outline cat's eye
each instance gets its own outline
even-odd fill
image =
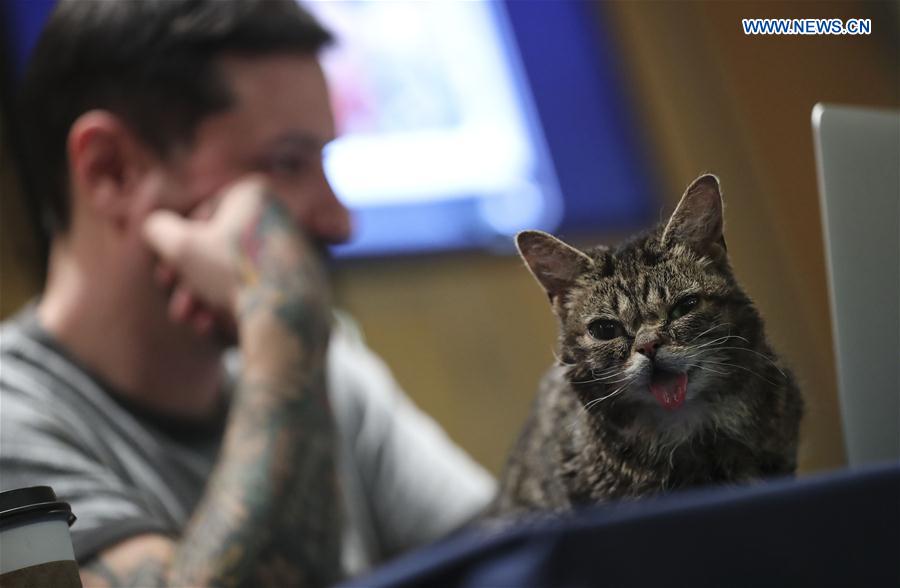
[[[672,309],[669,314],[670,320],[675,320],[687,314],[699,304],[699,297],[695,295],[689,295],[680,300]]]
[[[610,340],[619,337],[622,333],[621,325],[615,321],[607,319],[597,319],[588,324],[588,330],[592,337],[598,340]]]

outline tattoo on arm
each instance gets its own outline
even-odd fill
[[[340,504],[335,467],[335,429],[325,387],[324,363],[330,325],[330,315],[324,278],[314,255],[277,204],[266,205],[252,227],[237,239],[242,283],[253,285],[244,289],[238,311],[240,325],[259,318],[275,327],[263,341],[255,343],[255,354],[245,354],[245,376],[235,394],[221,456],[204,495],[180,543],[171,568],[170,582],[174,585],[322,586],[336,582],[340,574]],[[250,365],[258,358],[265,367]]]
[[[159,588],[166,587],[166,578],[167,562],[154,556],[148,556],[143,558],[133,566],[127,567],[110,563],[102,554],[81,567],[80,571],[83,584],[86,588]]]

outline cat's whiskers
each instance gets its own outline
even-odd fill
[[[706,363],[710,363],[721,366],[740,369],[748,372],[752,374],[766,382],[774,386],[778,386],[778,384],[763,376],[754,370],[741,365],[730,362],[725,362],[717,361],[710,359],[705,358],[702,360]]]
[[[572,380],[571,383],[580,385],[594,383],[599,383],[614,384],[622,382],[627,380],[631,377],[627,376],[619,379],[610,379],[613,378],[617,378],[620,376],[624,375],[624,371],[616,374],[612,374],[608,376],[595,378],[586,380]]]
[[[723,346],[728,339],[737,338],[747,341],[742,337],[733,335],[729,335],[705,343],[700,345],[694,345],[686,347],[683,351],[687,354],[682,357],[684,359],[690,359],[701,354],[722,349],[741,349],[753,351],[743,347]]]
[[[694,346],[689,351],[690,355],[684,356],[684,359],[692,359],[696,357],[701,356],[707,353],[722,350],[731,350],[742,351],[754,354],[762,358],[776,369],[780,373],[782,377],[787,377],[783,370],[771,358],[765,354],[745,347],[729,346],[720,345],[715,346],[711,349],[704,349],[705,346]]]
[[[592,369],[590,371],[592,378],[584,380],[571,380],[571,384],[586,384],[602,382],[609,384],[613,384],[618,383],[627,379],[616,379],[625,374],[626,370],[622,367],[615,366],[599,371]]]
[[[592,400],[584,405],[584,409],[589,412],[592,407],[619,394],[623,393],[630,386],[634,379],[630,379],[627,383],[621,386],[611,393],[598,398]]]
[[[741,347],[721,346],[716,348],[718,350],[735,350],[744,351],[755,354],[765,360],[770,364],[784,377],[786,377],[786,375],[782,369],[768,356],[762,353],[752,349]]]
[[[694,349],[700,349],[716,345],[721,344],[730,339],[739,339],[744,341],[749,345],[749,341],[745,338],[737,335],[733,335],[729,334],[700,344],[691,346]]]
[[[688,343],[692,342],[704,335],[718,328],[726,326],[731,326],[731,322],[725,322],[714,325],[708,329],[700,333],[691,339]]]
[[[579,411],[574,416],[571,424],[568,428],[569,433],[571,434],[577,426],[579,422],[578,418],[583,414],[590,415],[590,409],[601,402],[625,391],[631,385],[632,381],[629,382],[618,388],[614,392],[592,400],[581,406]]]
[[[592,376],[597,377],[605,376],[605,375],[622,372],[624,368],[620,366],[614,366],[602,370],[592,369],[589,370]]]
[[[580,410],[578,411],[573,419],[572,423],[569,427],[570,434],[578,424],[578,417],[584,414],[590,414],[591,407],[592,408],[600,403],[626,391],[633,381],[633,379],[610,393],[598,398],[596,398],[581,406]]]
[[[712,372],[721,375],[727,375],[727,372],[718,371],[706,366],[699,364],[689,363],[684,365],[688,366],[686,367],[691,367]]]

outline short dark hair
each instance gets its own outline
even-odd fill
[[[44,229],[50,234],[67,230],[70,218],[66,141],[71,126],[80,115],[92,109],[104,109],[116,113],[157,155],[166,156],[174,145],[190,143],[198,123],[208,115],[227,109],[234,99],[217,64],[218,57],[228,54],[256,56],[284,52],[315,55],[333,36],[294,0],[140,0],[118,1],[60,0],[49,18],[32,55],[19,96],[21,133],[28,184],[39,202]]]

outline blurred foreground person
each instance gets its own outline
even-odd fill
[[[324,177],[320,151],[335,135],[324,77],[315,56],[331,36],[292,0],[91,2],[63,0],[54,11],[35,50],[22,92],[22,117],[29,169],[51,237],[49,268],[43,296],[1,327],[2,489],[49,484],[78,516],[72,535],[85,584],[120,586],[205,585],[322,586],[452,530],[479,512],[492,497],[495,483],[404,396],[381,361],[365,345],[349,319],[333,312],[320,257],[324,245],[349,238],[349,217]]]

